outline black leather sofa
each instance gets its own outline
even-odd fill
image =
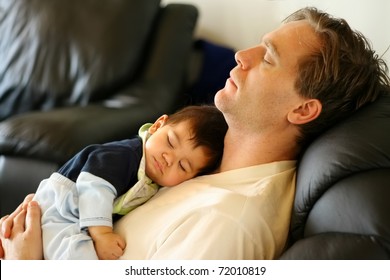
[[[135,136],[141,124],[152,121],[162,114],[176,111],[185,101],[185,90],[189,76],[189,67],[194,42],[193,33],[199,12],[194,6],[185,4],[162,5],[159,0],[0,0],[0,197],[0,216],[9,213],[27,193],[34,192],[40,182],[82,148],[91,143],[101,143]]]
[[[280,259],[390,259],[390,90],[383,90],[383,97],[362,109],[349,118],[326,132],[314,141],[303,154],[298,166],[296,192],[291,227],[290,246]]]
[[[101,142],[125,138],[135,133],[141,123],[149,121],[162,113],[171,111],[180,106],[193,39],[192,34],[198,12],[193,6],[176,4],[163,7],[158,0],[8,0],[0,0],[0,109],[1,113],[0,134],[0,171],[1,215],[8,213],[22,200],[27,193],[34,192],[39,182],[82,147],[90,143]],[[324,133],[305,150],[298,166],[296,197],[293,212],[289,245],[280,259],[390,259],[390,103],[389,90],[385,89],[383,97],[362,109],[351,117]],[[44,30],[35,30],[32,24],[40,22],[38,17],[50,15],[52,20],[76,11],[64,9],[69,5],[76,8],[78,17],[59,18],[60,27],[48,25]],[[28,29],[41,35],[40,39],[28,36]],[[57,40],[65,39],[66,46],[56,44]],[[96,2],[101,6],[91,10],[91,5]],[[66,78],[58,74],[64,71],[69,74]],[[38,45],[44,49],[42,54],[37,50]],[[109,30],[104,31],[104,24],[109,24]],[[70,32],[68,28],[74,28],[74,38]],[[82,54],[93,57],[83,58]],[[88,83],[82,83],[89,77]]]

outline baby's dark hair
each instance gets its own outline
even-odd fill
[[[169,116],[167,124],[174,125],[187,120],[189,123],[194,147],[198,147],[200,146],[206,148],[206,152],[208,157],[208,162],[206,166],[199,171],[197,175],[201,175],[208,174],[216,170],[220,165],[223,153],[224,145],[224,138],[228,127],[223,115],[214,105],[200,105],[198,106],[189,106],[185,107],[173,114]]]

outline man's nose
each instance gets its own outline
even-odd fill
[[[235,59],[237,63],[237,64],[242,70],[246,70],[250,69],[253,63],[255,63],[254,59],[255,59],[257,53],[259,53],[260,49],[259,45],[254,47],[238,51],[235,54]]]

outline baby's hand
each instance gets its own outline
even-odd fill
[[[97,253],[98,258],[102,260],[114,260],[119,258],[123,253],[125,246],[125,242],[122,237],[117,234],[113,232],[111,227],[101,226],[95,226],[93,227],[89,227],[89,231],[92,238],[94,242],[95,249]]]

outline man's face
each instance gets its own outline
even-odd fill
[[[303,57],[312,54],[315,49],[319,47],[319,39],[307,21],[297,21],[284,24],[276,30],[265,35],[259,45],[236,53],[237,66],[232,70],[224,88],[215,95],[215,104],[224,114],[230,128],[236,125],[240,130],[249,129],[260,131],[264,131],[270,128],[288,124],[287,114],[305,99],[298,94],[294,86],[298,71],[298,61]]]

